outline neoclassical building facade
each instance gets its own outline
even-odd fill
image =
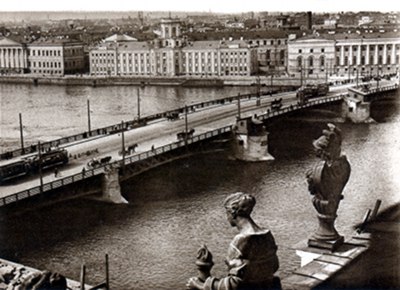
[[[8,38],[2,38],[0,41],[0,74],[11,73],[22,73],[26,72],[28,68],[27,57],[27,50],[25,45],[17,42]]]
[[[83,43],[70,39],[40,39],[34,42],[27,44],[19,43],[8,38],[0,39],[0,73],[4,74],[17,73],[31,73],[45,75],[60,75],[83,72],[85,67],[84,60],[84,56]]]
[[[288,73],[293,76],[300,77],[306,77],[321,78],[334,75],[349,78],[358,76],[372,76],[390,74],[399,72],[400,64],[400,39],[397,34],[371,33],[366,34],[354,34],[326,35],[319,37],[305,37],[288,42]]]
[[[148,42],[138,41],[124,37],[120,37],[120,41],[110,41],[110,38],[105,39],[101,44],[91,49],[89,54],[90,74],[102,76],[178,76],[182,75],[191,76],[249,76],[258,72],[257,52],[256,47],[242,40],[216,41],[187,41],[181,36],[180,21],[172,19],[162,19],[161,24],[161,37]]]
[[[28,45],[28,68],[31,73],[49,75],[62,75],[67,74],[80,73],[84,71],[84,54],[83,43],[81,42],[69,39],[40,39]]]

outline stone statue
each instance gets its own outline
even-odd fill
[[[317,230],[309,240],[307,245],[334,250],[343,243],[343,237],[339,235],[334,226],[334,223],[337,216],[336,214],[340,201],[343,197],[342,192],[349,178],[351,169],[347,157],[341,154],[341,143],[342,141],[341,130],[334,125],[329,123],[327,129],[323,129],[322,136],[313,142],[317,155],[321,160],[307,174],[307,178],[310,193],[313,197],[312,202],[318,214],[319,226]]]
[[[279,267],[279,263],[277,255],[277,247],[273,235],[269,230],[261,228],[253,221],[250,215],[255,204],[255,197],[240,192],[229,195],[224,203],[229,223],[238,229],[239,233],[235,236],[229,247],[226,262],[229,271],[226,277],[218,279],[210,275],[210,271],[213,264],[212,255],[204,245],[199,249],[196,264],[199,271],[199,277],[190,278],[187,284],[187,289],[222,290],[242,290],[247,289],[258,290],[265,289],[280,288],[279,278],[273,276]]]

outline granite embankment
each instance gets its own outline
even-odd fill
[[[169,77],[153,76],[149,77],[141,76],[114,76],[104,77],[100,76],[78,75],[54,76],[49,76],[27,74],[23,75],[4,75],[0,76],[0,83],[26,84],[43,85],[70,85],[101,86],[124,85],[148,85],[171,86],[203,87],[240,86],[257,86],[259,80],[260,86],[267,87],[273,86],[278,87],[284,86],[295,87],[299,87],[302,80],[285,77],[272,77],[263,76],[259,77],[255,76],[242,76],[238,77],[232,76],[228,76],[219,78],[205,77],[191,77],[183,76]],[[324,80],[310,79],[307,82],[323,81]]]

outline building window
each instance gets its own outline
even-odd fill
[[[324,53],[325,51],[325,49],[323,48],[321,48],[321,53]]]
[[[324,67],[325,65],[325,57],[324,56],[320,56],[320,67]]]
[[[300,55],[297,59],[297,66],[299,70],[300,71],[302,67],[302,63],[303,61],[301,56]]]
[[[309,67],[313,67],[314,62],[313,57],[314,56],[309,56],[308,61]]]
[[[310,49],[310,53],[313,53],[313,49]]]

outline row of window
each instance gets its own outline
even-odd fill
[[[62,68],[62,63],[60,62],[51,62],[47,61],[45,62],[35,61],[31,61],[33,62],[28,61],[28,67],[35,68]],[[67,68],[74,68],[76,67],[83,68],[83,63],[80,61],[68,61],[64,63],[66,69]]]
[[[250,39],[249,44],[266,45],[274,45],[275,43],[275,41],[273,40],[251,40]],[[277,45],[280,45],[284,43],[285,44],[287,44],[287,40],[282,40],[278,39],[276,42]]]
[[[320,52],[323,53],[325,52],[325,48],[320,48]],[[309,53],[313,53],[314,51],[313,47],[312,49],[311,47],[309,50]],[[303,51],[303,49],[298,49],[298,53],[302,53]],[[304,52],[306,52],[305,49]]]
[[[374,51],[376,46],[377,46],[379,51],[382,51],[385,45],[360,45],[361,49],[361,51],[366,51],[368,46],[370,51]],[[348,52],[350,47],[354,48],[353,49],[353,51],[357,51],[359,46],[358,45],[354,45],[354,46],[337,46],[336,48],[336,52],[340,52],[342,48],[343,47],[345,52]],[[394,47],[396,50],[400,50],[400,45],[399,45],[390,44],[386,45],[388,51],[391,51]]]
[[[297,67],[300,68],[304,66],[309,67],[313,67],[314,65],[314,57],[310,56],[304,60],[302,56],[297,57]],[[376,60],[374,56],[370,56],[369,60],[369,64],[372,65],[380,65],[384,64],[382,55],[379,55],[377,59]],[[356,65],[366,65],[366,58],[365,56],[361,56],[360,61],[360,63],[357,62],[357,56],[353,56],[351,64]],[[389,64],[400,64],[400,55],[397,55],[395,59],[390,56],[387,56],[386,63]],[[319,60],[319,66],[323,68],[326,64],[325,57],[320,55]],[[350,63],[349,62],[349,57],[345,56],[343,60],[343,65],[347,67]],[[340,61],[341,59],[340,57],[336,57],[336,60],[335,65],[337,66],[342,65]]]
[[[56,75],[60,75],[64,73],[63,72],[62,70],[46,70],[38,69],[34,69],[30,72],[34,73],[47,74],[53,75],[52,74]]]
[[[50,57],[61,56],[61,50],[39,50],[31,49],[26,52],[28,52],[28,56],[43,56]]]
[[[382,55],[378,55],[378,56],[377,60],[373,55],[370,55],[369,60],[369,64],[374,65],[380,65],[384,64],[383,61],[384,60]],[[395,59],[388,55],[386,59],[386,64],[400,64],[400,55],[396,55]],[[367,58],[365,56],[361,56],[360,61],[360,63],[358,63],[357,58],[356,56],[353,56],[352,60],[352,64],[355,65],[366,65],[366,62]],[[345,56],[343,60],[343,65],[347,66],[348,64],[349,66],[349,60],[350,60],[348,56]],[[341,65],[340,61],[340,57],[336,57],[336,65]]]

